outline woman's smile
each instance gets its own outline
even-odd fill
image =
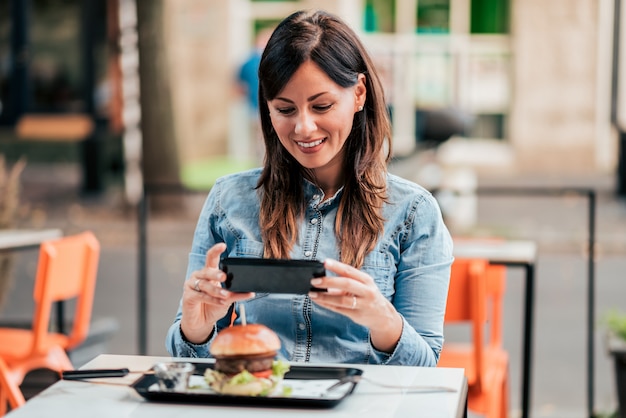
[[[303,147],[303,152],[314,152],[318,150],[320,148],[316,148],[320,145],[322,144],[327,140],[324,138],[321,139],[309,142],[302,142],[298,141],[296,142],[302,149]]]

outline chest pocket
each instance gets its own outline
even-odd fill
[[[383,295],[388,298],[391,298],[394,292],[394,269],[392,267],[391,257],[388,253],[375,250],[366,256],[362,270],[374,278],[375,282]]]
[[[234,248],[229,255],[233,257],[241,257],[262,258],[263,254],[263,244],[260,242],[248,239],[240,239],[235,242]]]

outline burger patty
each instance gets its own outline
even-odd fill
[[[276,352],[251,356],[232,356],[216,357],[215,370],[229,375],[233,375],[245,370],[251,373],[253,373],[271,369]]]

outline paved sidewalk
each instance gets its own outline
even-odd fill
[[[534,240],[538,243],[539,253],[536,275],[536,300],[531,399],[533,417],[583,417],[586,412],[586,276],[587,200],[572,194],[564,197],[512,196],[478,196],[476,203],[476,222],[470,229],[458,233]],[[66,235],[86,229],[92,229],[102,242],[102,253],[93,318],[115,318],[120,328],[103,349],[110,353],[137,353],[137,249],[138,237],[137,212],[125,206],[121,187],[112,184],[102,196],[87,198],[79,196],[79,168],[71,166],[28,167],[23,175],[25,224],[63,228]],[[204,193],[159,197],[158,208],[151,211],[148,227],[149,326],[148,355],[165,355],[164,336],[177,308],[196,219],[204,199]],[[624,273],[626,265],[626,201],[615,197],[611,175],[559,176],[508,175],[483,173],[479,177],[479,186],[546,187],[583,187],[595,190],[597,199],[596,319],[612,306],[626,310]],[[511,269],[506,287],[504,344],[511,356],[511,409],[513,418],[517,415],[520,403],[523,282],[521,272]],[[36,251],[25,251],[17,255],[16,280],[11,296],[0,312],[0,317],[11,320],[29,319],[32,309],[32,284],[36,263]],[[613,369],[604,348],[602,332],[598,327],[595,338],[595,403],[597,411],[610,412],[615,406],[616,401]],[[421,162],[414,157],[393,163],[391,171],[414,180]]]

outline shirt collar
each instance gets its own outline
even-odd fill
[[[335,194],[326,200],[323,190],[319,187],[307,179],[303,178],[303,184],[304,194],[306,201],[314,205],[319,205],[321,201],[323,206],[328,206],[334,204],[339,201],[344,189],[344,186],[340,187]]]

